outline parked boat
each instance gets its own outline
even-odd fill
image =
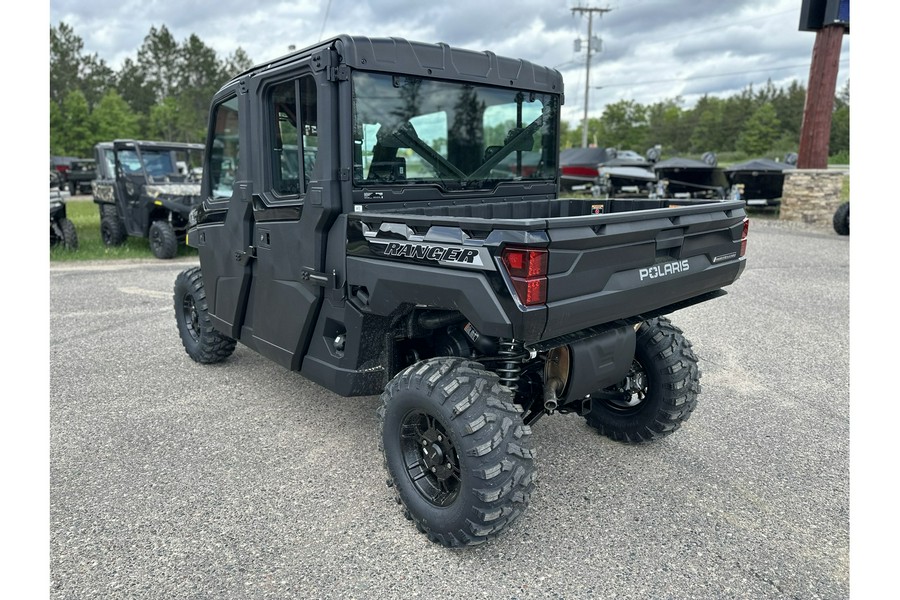
[[[685,198],[724,199],[729,186],[728,181],[722,169],[717,166],[717,162],[714,155],[707,153],[703,161],[685,158],[676,157],[655,163],[654,167],[660,186],[664,191],[664,196],[672,198]]]
[[[784,176],[785,170],[794,169],[793,165],[764,158],[760,158],[733,165],[724,170],[730,186],[730,197],[737,199],[743,199],[748,206],[776,206],[780,204],[783,193]]]
[[[597,191],[599,196],[617,197],[634,196],[646,197],[652,195],[655,191],[657,179],[657,175],[648,161],[617,158],[601,164],[598,169]]]
[[[560,186],[563,191],[571,191],[575,189],[590,189],[597,180],[599,165],[609,159],[606,149],[589,147],[587,148],[570,148],[561,151],[559,159],[560,177]]]

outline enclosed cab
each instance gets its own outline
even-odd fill
[[[197,144],[151,141],[117,140],[97,144],[94,151],[98,177],[92,182],[92,196],[100,211],[102,240],[106,246],[120,245],[130,236],[149,238],[151,252],[158,258],[171,258],[176,255],[179,242],[184,240],[190,211],[200,201],[200,187],[198,170],[202,168],[203,144]]]

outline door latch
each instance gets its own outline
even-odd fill
[[[257,257],[256,251],[256,247],[252,246],[248,246],[246,250],[242,251],[238,251],[234,252],[234,259],[244,266]]]
[[[335,269],[329,274],[320,272],[308,267],[304,267],[301,271],[300,276],[302,281],[324,287],[330,287],[336,289],[337,274]]]

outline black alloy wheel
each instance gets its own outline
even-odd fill
[[[460,463],[454,443],[443,424],[433,415],[421,410],[414,410],[406,415],[402,422],[400,431],[401,447],[408,474],[416,490],[428,501],[435,506],[444,507],[451,506],[459,495],[461,482]]]
[[[379,444],[383,453],[388,480],[405,515],[432,541],[448,547],[476,545],[494,537],[521,515],[527,506],[534,486],[534,452],[530,442],[531,428],[523,423],[523,409],[515,403],[512,391],[500,385],[498,376],[478,363],[455,357],[438,357],[418,362],[397,374],[389,383],[381,397],[382,403],[377,411]]]

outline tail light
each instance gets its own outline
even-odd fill
[[[501,252],[501,259],[511,279],[514,288],[521,303],[526,306],[534,306],[546,303],[547,290],[548,250],[542,249],[507,247]]]
[[[749,218],[745,217],[743,224],[742,236],[739,256],[742,257],[746,254],[747,241],[749,228]]]

